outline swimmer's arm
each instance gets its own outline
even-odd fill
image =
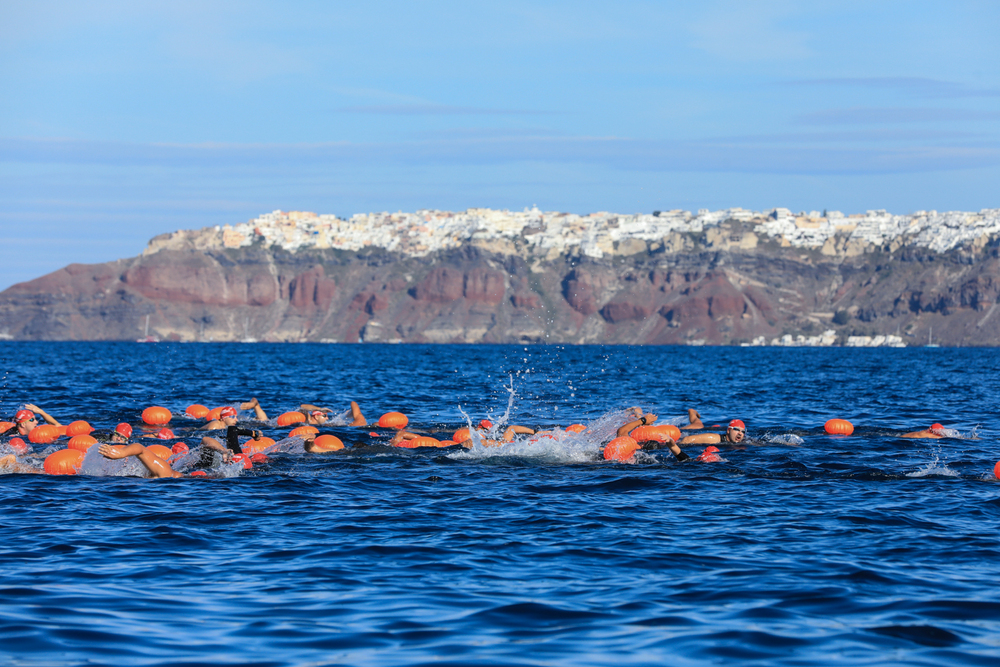
[[[265,422],[269,420],[268,416],[260,404],[258,399],[255,397],[248,402],[241,404],[240,408],[244,410],[252,408],[255,412],[255,415],[258,421],[263,421]]]
[[[223,445],[216,439],[209,437],[204,437],[202,440],[202,446],[206,448],[218,451],[222,454],[224,462],[230,463],[233,452]]]
[[[639,426],[653,424],[656,420],[656,415],[646,414],[635,420],[629,422],[618,429],[616,435],[619,437],[626,435]]]
[[[203,426],[198,428],[197,430],[220,430],[226,428],[224,424],[221,420],[212,420]]]
[[[99,445],[98,451],[103,456],[110,459],[119,459],[126,458],[130,456],[137,456],[145,451],[145,447],[137,442],[126,446],[119,445],[115,446],[106,444]]]
[[[25,404],[25,408],[37,414],[41,415],[44,420],[49,424],[57,427],[62,426],[60,422],[51,416],[41,408],[33,404]]]
[[[357,427],[367,426],[367,421],[361,411],[357,402],[351,400],[350,407],[351,405],[352,421],[350,426]]]

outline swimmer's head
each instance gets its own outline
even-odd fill
[[[930,426],[929,430],[933,433],[939,435],[943,435],[946,429],[941,423],[935,423]]]
[[[226,424],[231,425],[236,423],[237,411],[233,406],[225,406],[220,411],[220,420]]]
[[[112,442],[127,442],[131,436],[133,431],[132,427],[127,423],[124,422],[117,425],[111,437]]]
[[[487,430],[491,429],[493,425],[491,421],[487,419],[482,419],[479,423],[479,427],[482,429]]]
[[[16,412],[14,420],[16,424],[21,424],[22,422],[37,421],[35,414],[31,410],[23,409]]]
[[[733,442],[739,442],[744,439],[746,431],[746,427],[743,421],[739,419],[734,419],[728,424],[727,433],[728,439]]]
[[[310,415],[315,422],[320,424],[324,424],[329,420],[325,412],[319,410],[315,410],[310,413]]]

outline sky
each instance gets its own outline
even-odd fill
[[[726,208],[908,212],[1000,208],[1000,2],[855,0],[658,2],[509,1],[338,2],[3,0],[0,6],[0,238],[7,251],[0,265],[0,290],[72,263],[94,263],[135,256],[159,233],[245,221],[272,210],[306,210],[346,217],[370,211],[461,210],[473,207],[619,213]]]

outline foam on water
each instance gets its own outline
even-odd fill
[[[907,477],[913,477],[917,478],[931,476],[954,477],[960,476],[960,474],[950,468],[935,455],[934,460],[923,467],[915,471],[906,474]]]

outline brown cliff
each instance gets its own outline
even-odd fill
[[[238,249],[213,248],[193,243],[103,265],[73,265],[0,293],[0,338],[23,340],[133,340],[140,337],[148,314],[151,334],[173,340],[357,341],[682,344],[731,344],[834,329],[840,337],[899,333],[909,344],[924,344],[930,332],[941,345],[1000,345],[1000,262],[997,241],[940,254],[915,247],[853,248],[849,250],[787,248],[728,223],[703,235],[679,235],[596,260],[576,255],[533,257],[514,245],[501,248],[471,245],[421,259],[384,253],[314,249],[295,253],[256,246]]]

